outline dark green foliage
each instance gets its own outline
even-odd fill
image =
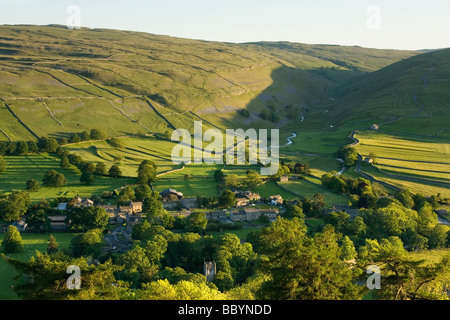
[[[157,173],[156,171],[157,167],[155,163],[151,161],[147,160],[144,160],[139,166],[138,168],[137,181],[138,184],[147,184],[151,183],[155,180]]]
[[[81,183],[89,185],[93,185],[94,184],[96,180],[95,179],[94,174],[88,171],[83,171],[80,177],[80,181]]]
[[[0,155],[0,173],[5,171],[7,167],[7,163],[5,159],[4,160],[3,156]]]
[[[39,184],[37,180],[31,179],[26,182],[26,190],[30,192],[38,192],[39,190]]]
[[[112,165],[108,171],[108,175],[115,178],[120,177],[122,176],[122,172],[118,165],[114,165],[116,164]]]
[[[59,245],[53,235],[50,235],[49,240],[49,244],[48,244],[46,252],[50,255],[52,254],[56,254],[58,251],[58,247]]]
[[[97,129],[91,129],[89,134],[89,138],[92,140],[102,140],[107,138],[107,133],[104,131]]]
[[[80,208],[73,208],[68,214],[67,220],[69,228],[73,231],[83,231],[94,229],[104,230],[109,223],[109,216],[104,208],[98,207],[82,207]]]
[[[237,200],[235,195],[232,191],[228,190],[223,190],[218,199],[218,202],[219,206],[224,207],[231,207],[235,206]]]
[[[355,147],[349,146],[344,146],[339,150],[338,155],[339,158],[343,159],[346,166],[352,166],[357,161],[358,157],[358,155]]]
[[[191,232],[195,232],[199,233],[205,230],[208,221],[204,212],[192,212],[186,219],[186,229]]]
[[[23,243],[22,238],[19,232],[15,226],[10,225],[8,228],[3,240],[1,244],[2,249],[7,253],[15,253],[21,251],[23,248]]]
[[[67,185],[68,181],[62,173],[59,173],[54,170],[49,170],[44,176],[43,181],[43,185],[47,187],[61,187]]]
[[[43,137],[41,138],[40,138],[37,144],[38,147],[40,152],[45,152],[52,153],[56,152],[57,146],[58,148],[58,143],[56,139],[52,138]]]
[[[27,210],[31,202],[29,193],[25,191],[17,191],[5,196],[0,196],[0,218],[7,221],[11,221],[18,220]]]
[[[26,217],[26,222],[29,228],[34,231],[36,232],[47,231],[50,227],[50,225],[47,212],[43,209],[37,209],[39,210],[34,210],[29,213]]]
[[[68,155],[62,155],[61,161],[60,164],[60,168],[64,170],[70,169],[71,165],[67,156]]]

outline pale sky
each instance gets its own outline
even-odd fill
[[[39,25],[56,24],[66,25],[71,14],[66,11],[71,4],[80,8],[80,22],[82,27],[130,30],[187,38],[231,42],[286,41],[315,44],[327,44],[356,45],[373,48],[408,49],[433,49],[450,47],[450,0],[318,0],[312,1],[294,0],[122,0],[0,0],[0,24],[35,24]]]

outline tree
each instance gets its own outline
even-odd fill
[[[345,166],[349,167],[350,166],[351,166],[357,161],[358,157],[358,155],[355,147],[347,145],[341,148],[338,153],[338,157],[342,158],[344,161]]]
[[[162,217],[163,215],[167,213],[162,204],[159,193],[156,191],[152,191],[149,197],[146,197],[143,201],[142,209],[145,214],[146,212],[146,217],[148,221],[153,221],[154,219]]]
[[[262,179],[259,173],[253,170],[249,170],[247,173],[245,182],[248,188],[252,189],[253,188],[262,183]]]
[[[73,238],[71,242],[71,247],[74,257],[89,256],[98,257],[101,252],[101,248],[103,243],[102,230],[98,229],[89,229],[86,233],[78,235]]]
[[[122,204],[128,203],[135,200],[135,189],[131,186],[126,186],[126,187],[121,189],[118,195],[119,196],[118,199],[119,203]]]
[[[30,192],[38,192],[39,190],[39,185],[38,181],[34,180],[35,179],[31,179],[26,182],[26,190]]]
[[[395,198],[400,201],[403,206],[407,208],[413,208],[414,204],[413,196],[409,190],[407,190],[401,189],[403,190],[399,190],[395,195]]]
[[[447,247],[447,233],[448,233],[447,229],[444,225],[440,224],[438,224],[431,230],[431,234],[430,234],[428,243],[430,249],[443,248]]]
[[[148,160],[144,160],[139,166],[138,168],[137,181],[138,184],[145,184],[152,183],[156,178],[157,173],[156,170],[156,166],[153,162]]]
[[[58,148],[58,143],[56,139],[52,138],[42,137],[38,140],[37,146],[38,146],[40,152],[45,152],[52,153],[56,152],[57,146]]]
[[[225,186],[229,188],[238,188],[240,185],[239,179],[238,175],[234,174],[230,174],[232,175],[226,175],[224,179],[225,183]]]
[[[72,143],[78,143],[82,141],[81,137],[79,137],[81,136],[77,134],[73,134],[70,138],[69,142]]]
[[[54,254],[56,254],[58,251],[58,246],[59,246],[56,240],[53,235],[50,235],[49,239],[49,243],[47,247],[47,252],[49,255]]]
[[[364,210],[362,216],[368,228],[368,236],[377,239],[387,238],[391,236],[396,236],[400,237],[406,235],[407,231],[413,232],[417,232],[418,213],[412,209],[408,209],[398,204],[393,203],[386,207],[373,210]]]
[[[120,271],[121,267],[113,264],[111,260],[101,263],[94,264],[89,262],[90,258],[81,257],[79,258],[72,258],[59,253],[50,255],[45,253],[36,252],[35,256],[27,262],[24,262],[3,256],[7,263],[13,266],[21,277],[19,284],[14,288],[16,293],[24,300],[94,300],[98,299],[115,300],[121,299],[121,293],[124,289],[116,283],[118,282],[113,274]],[[82,277],[82,281],[80,290],[68,290],[65,284],[68,279],[67,268],[71,265],[79,266]],[[26,281],[32,279],[34,281]]]
[[[122,172],[118,165],[115,165],[115,164],[111,166],[108,172],[108,175],[115,178],[120,177],[122,176]]]
[[[87,171],[83,171],[80,177],[80,182],[84,184],[91,185],[95,183],[95,178],[93,174],[93,173]]]
[[[298,205],[294,205],[292,206],[288,206],[285,211],[283,215],[283,217],[287,219],[291,219],[295,217],[302,219],[306,218],[305,217],[302,207]]]
[[[374,165],[375,164],[377,163],[378,156],[373,152],[372,151],[369,155],[369,158],[372,159]]]
[[[335,230],[339,232],[343,232],[346,230],[350,220],[350,215],[342,211],[337,211],[339,212],[332,212],[326,215],[325,218],[325,222],[328,224],[332,225],[335,229]]]
[[[50,228],[47,212],[43,209],[38,209],[40,210],[35,210],[30,213],[26,216],[26,224],[27,222],[29,228],[36,231],[40,232],[42,230],[46,230]]]
[[[81,171],[83,171],[87,172],[91,174],[95,174],[94,173],[96,169],[96,165],[93,163],[89,162],[85,162],[81,167]]]
[[[107,175],[107,168],[105,164],[103,163],[97,163],[97,164],[95,168],[94,174],[99,176],[103,176]]]
[[[362,264],[367,265],[371,265],[376,264],[381,266],[381,273],[383,276],[381,280],[381,289],[376,292],[376,297],[380,299],[393,300],[444,299],[448,298],[446,288],[444,284],[450,275],[450,256],[448,255],[441,258],[439,262],[425,264],[426,260],[418,260],[410,255],[404,248],[402,241],[397,237],[388,237],[379,242],[376,240],[367,240],[366,245],[361,248],[359,256]]]
[[[119,256],[118,259],[117,264],[124,267],[122,271],[118,275],[118,279],[125,280],[131,282],[134,286],[139,287],[143,283],[151,282],[155,276],[158,272],[158,266],[152,263],[148,257],[145,249],[138,245],[135,245],[132,249],[127,251]]]
[[[20,219],[26,212],[31,203],[30,196],[28,192],[24,191],[17,191],[12,193],[7,196],[0,197],[0,218],[7,221],[14,221]]]
[[[146,198],[151,196],[152,191],[150,187],[147,185],[139,185],[135,187],[134,192],[134,196],[136,201],[142,201]]]
[[[36,142],[34,141],[29,141],[27,142],[28,146],[28,152],[31,153],[36,153],[40,150],[39,149]]]
[[[304,299],[308,300],[325,299],[335,300],[342,299],[359,299],[361,294],[359,286],[354,283],[359,274],[359,270],[344,267],[341,257],[342,253],[338,243],[338,238],[331,226],[326,226],[321,233],[317,233],[312,237],[306,235],[306,225],[302,220],[295,218],[291,220],[278,219],[267,227],[262,229],[259,238],[258,252],[261,257],[259,265],[258,272],[269,276],[268,280],[263,283],[257,293],[257,299],[278,299],[285,300],[289,299],[300,300]]]
[[[199,233],[205,230],[207,225],[208,221],[206,218],[206,214],[203,212],[192,212],[187,218],[186,224],[186,228],[188,231],[195,232]]]
[[[121,140],[117,138],[113,137],[113,138],[107,140],[107,141],[111,146],[115,148],[122,149],[125,147]]]
[[[22,155],[28,153],[28,143],[24,141],[21,141],[17,143],[16,152],[16,154]]]
[[[97,129],[91,129],[89,135],[90,139],[93,140],[102,140],[107,138],[107,133],[104,131]]]
[[[215,179],[217,183],[221,184],[225,182],[225,175],[223,171],[221,170],[216,170],[214,173],[214,179]]]
[[[3,249],[6,253],[13,253],[21,251],[23,248],[23,241],[19,231],[18,231],[17,227],[10,225],[8,228],[1,245]]]
[[[44,176],[43,181],[43,185],[47,187],[61,187],[67,185],[68,182],[64,175],[55,171],[56,170],[49,170]]]
[[[88,131],[84,130],[80,135],[81,141],[88,141],[90,138],[90,133]]]
[[[352,241],[348,236],[344,236],[342,240],[340,245],[341,249],[341,258],[345,261],[354,260],[357,256],[357,254],[354,243]]]
[[[5,171],[7,167],[7,163],[5,159],[4,160],[3,156],[0,155],[0,173]]]
[[[236,197],[234,193],[232,191],[228,190],[223,190],[218,199],[218,202],[219,206],[224,207],[234,207],[236,204]]]
[[[73,231],[81,231],[85,232],[86,230],[95,229],[104,230],[109,223],[109,216],[104,208],[98,207],[88,207],[86,208],[73,208],[68,214],[67,220],[69,228]]]
[[[60,163],[60,168],[64,170],[70,169],[71,165],[67,156],[68,155],[62,155],[62,157]]]
[[[325,199],[323,195],[319,193],[315,193],[312,199],[313,211],[314,213],[319,214],[326,206],[326,204]]]

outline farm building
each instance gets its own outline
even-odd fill
[[[164,190],[161,193],[160,191],[160,195],[163,199],[164,200],[179,200],[183,199],[183,193],[177,191],[174,189],[169,189],[171,188]]]

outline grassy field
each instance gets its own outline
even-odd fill
[[[440,193],[444,197],[450,197],[450,188],[439,184],[439,182],[450,183],[450,140],[442,139],[437,140],[424,138],[387,135],[383,133],[367,132],[360,132],[355,136],[361,141],[357,148],[358,152],[364,156],[368,156],[372,151],[376,154],[378,158],[375,166],[383,171],[379,171],[369,166],[364,166],[364,170],[375,177],[403,188],[407,188],[414,192],[429,195]],[[398,177],[389,177],[390,174],[402,176],[412,179],[426,179],[428,182],[421,180],[414,181],[404,180]]]
[[[24,250],[19,253],[7,254],[7,256],[16,259],[23,261],[28,261],[31,257],[35,255],[36,250],[40,252],[45,252],[47,248],[50,234],[45,233],[43,234],[34,234],[24,233],[21,234],[24,244]],[[2,259],[0,259],[0,300],[14,300],[18,299],[10,287],[15,285],[14,277],[18,276],[15,269],[8,264]],[[52,233],[59,245],[59,249],[68,248],[70,244],[70,242],[74,235],[70,233]],[[4,234],[0,234],[0,241],[3,241]]]
[[[111,191],[122,186],[135,183],[135,178],[120,178],[96,177],[96,182],[92,185],[84,185],[80,183],[80,173],[78,169],[63,170],[59,168],[60,158],[47,154],[32,154],[21,156],[11,156],[5,157],[8,164],[6,172],[0,174],[0,192],[7,193],[26,189],[26,181],[33,179],[37,180],[40,184],[40,188],[38,192],[31,192],[30,194],[32,201],[38,201],[42,199],[52,199],[62,196],[69,198],[75,197],[77,194],[81,197],[90,197],[94,194],[98,194],[104,191]],[[65,186],[60,188],[42,187],[42,179],[44,175],[48,170],[54,170],[64,174],[69,183]]]
[[[157,171],[160,173],[179,168],[179,166],[173,164],[171,157],[171,152],[176,143],[154,137],[123,137],[118,139],[124,148],[116,148],[112,147],[105,141],[86,142],[67,145],[63,148],[71,153],[79,155],[86,161],[95,163],[102,162],[109,166],[113,164],[118,164],[121,169],[124,176],[136,177],[139,164],[144,160],[150,160],[156,163],[158,167]]]
[[[343,195],[334,193],[330,191],[321,185],[320,179],[313,177],[306,177],[305,179],[299,180],[291,180],[287,182],[280,183],[280,185],[304,197],[313,198],[314,194],[319,193],[324,195],[325,201],[328,209],[335,204],[348,205],[349,199]]]
[[[290,117],[285,108],[290,104],[297,112],[306,104],[324,96],[322,88],[343,83],[364,73],[374,71],[400,60],[417,55],[418,51],[380,50],[354,47],[277,43],[234,44],[183,39],[144,33],[101,29],[82,29],[75,32],[56,26],[1,26],[2,43],[0,47],[0,95],[11,108],[0,102],[0,127],[14,140],[22,140],[26,135],[25,125],[37,135],[65,136],[69,132],[79,132],[94,127],[106,130],[111,135],[135,134],[139,129],[143,132],[163,132],[171,126],[188,128],[197,116],[223,127],[272,126],[271,121],[262,121],[257,115],[269,105],[276,108],[281,121]],[[251,113],[250,117],[238,116],[237,110],[247,108]],[[24,134],[14,135],[18,131],[24,131]],[[21,125],[14,117],[22,120]],[[8,139],[5,134],[0,139]]]

